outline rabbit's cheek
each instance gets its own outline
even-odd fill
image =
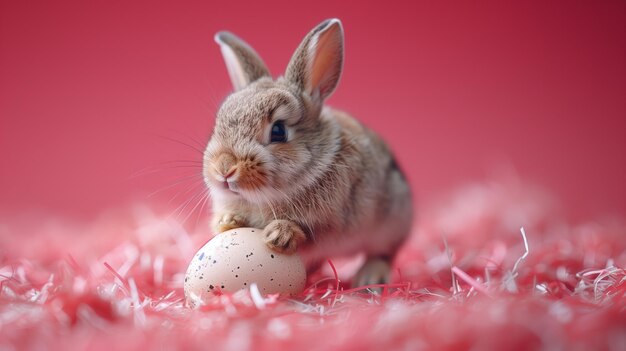
[[[237,180],[237,184],[239,188],[247,190],[255,190],[259,189],[263,187],[267,184],[267,175],[261,166],[259,161],[247,160],[242,162],[239,167],[240,172],[239,177]]]
[[[275,158],[275,162],[284,173],[291,170],[300,172],[304,170],[299,168],[303,166],[311,159],[310,151],[306,147],[293,143],[291,144],[277,145],[273,153]]]

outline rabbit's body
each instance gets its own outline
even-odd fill
[[[214,133],[205,153],[205,177],[213,198],[213,228],[218,232],[241,226],[265,228],[263,233],[269,246],[278,251],[294,252],[298,247],[309,263],[313,264],[325,258],[365,252],[369,258],[356,279],[359,285],[388,281],[389,277],[389,263],[410,230],[412,214],[410,190],[387,145],[374,133],[345,113],[323,106],[323,100],[334,90],[340,75],[343,58],[343,32],[337,19],[322,23],[309,34],[294,55],[285,76],[273,81],[257,54],[239,39],[225,32],[217,36],[234,84],[238,91],[229,96],[220,108]]]

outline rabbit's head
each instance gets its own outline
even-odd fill
[[[343,30],[339,19],[330,19],[320,24],[307,35],[295,52],[287,68],[285,75],[273,80],[265,64],[252,48],[233,34],[221,31],[214,37],[220,48],[235,91],[224,101],[219,110],[213,134],[204,154],[204,178],[214,198],[242,198],[250,202],[263,203],[291,196],[313,182],[329,167],[340,144],[337,125],[321,117],[324,100],[333,92],[340,78],[343,62]]]

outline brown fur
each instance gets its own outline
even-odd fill
[[[220,33],[216,36],[237,90],[226,99],[219,110],[214,132],[205,152],[204,173],[213,198],[213,230],[220,231],[243,226],[264,228],[263,234],[268,245],[276,251],[293,252],[298,248],[311,263],[327,257],[365,252],[370,258],[356,278],[358,284],[387,281],[389,276],[389,262],[409,232],[412,216],[410,188],[389,149],[382,139],[347,114],[323,106],[323,101],[332,93],[338,82],[343,62],[343,31],[339,20],[327,20],[311,31],[294,54],[284,77],[272,80],[262,61],[250,47],[232,34]],[[277,119],[285,122],[288,138],[287,143],[269,143],[269,130]]]

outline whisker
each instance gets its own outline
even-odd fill
[[[195,193],[193,192],[200,187],[201,187],[201,191],[203,191],[203,182],[197,181],[196,181],[185,188],[185,190],[178,191],[168,202],[168,204],[170,204],[177,198],[182,195],[186,195],[191,193]]]
[[[293,209],[300,218],[298,221],[306,226],[310,233],[314,233],[313,232],[312,228],[308,220],[308,217],[305,216],[304,209],[301,207],[293,200],[281,189],[272,186],[272,189],[282,194],[289,207]]]
[[[150,198],[162,192],[180,184],[181,183],[192,180],[194,178],[198,178],[198,177],[203,181],[202,175],[200,174],[192,174],[179,179],[178,180],[152,192],[152,193],[148,194],[147,197]]]
[[[182,221],[181,223],[185,223],[195,211],[198,207],[208,196],[208,189],[206,189],[202,192],[201,193],[202,195],[194,206],[187,215]]]
[[[172,131],[173,133],[177,133],[179,136],[188,138],[190,141],[194,142],[196,146],[203,150],[206,148],[206,142],[201,141],[191,135],[185,134],[179,131]]]
[[[166,136],[161,135],[160,137],[169,141],[173,142],[186,146],[199,153],[202,155],[204,154],[204,150],[201,149],[196,146],[190,144],[183,141]]]
[[[273,205],[272,201],[266,196],[264,195],[266,194],[261,193],[263,196],[263,200],[266,201],[274,217],[274,220],[276,220],[278,219],[275,211]]]
[[[254,195],[256,201],[255,202],[257,206],[259,212],[261,216],[263,222],[265,223],[266,221],[265,215],[265,211],[261,208],[261,204],[260,203],[258,194],[255,192],[251,193]]]
[[[176,219],[178,220],[179,218],[191,202],[195,200],[204,195],[204,191],[201,191],[192,196],[187,200],[177,207],[168,218],[170,218],[175,215]]]
[[[194,160],[182,159],[178,159],[180,160],[166,161],[158,163],[156,164],[158,165],[177,164],[197,164],[202,165],[204,162],[201,160]]]
[[[205,207],[211,197],[211,194],[210,189],[207,188],[206,191],[206,195],[204,199],[203,203],[199,210],[196,220],[195,226],[198,227],[198,224]]]
[[[157,168],[147,167],[134,173],[130,175],[128,179],[134,179],[139,177],[161,172],[165,170],[172,169],[182,169],[180,168],[186,169],[191,168],[201,170],[202,168],[202,163],[198,164],[178,165],[168,166],[170,167]]]

